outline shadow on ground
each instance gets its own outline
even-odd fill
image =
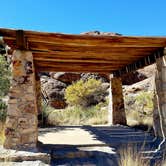
[[[61,165],[65,166],[80,165],[87,166],[85,165],[106,166],[117,166],[119,158],[119,152],[122,147],[131,146],[138,149],[138,151],[144,153],[145,159],[150,159],[152,166],[155,160],[160,160],[163,156],[163,152],[165,149],[164,143],[159,151],[155,151],[158,147],[161,141],[159,138],[155,138],[151,133],[136,129],[125,126],[116,126],[57,126],[53,128],[39,129],[39,142],[40,140],[39,147],[40,151],[50,153],[52,158],[51,165]],[[50,140],[49,136],[53,137]]]

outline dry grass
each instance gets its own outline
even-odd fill
[[[2,145],[4,141],[5,138],[4,133],[4,123],[0,122],[0,145]]]
[[[142,115],[137,111],[132,111],[128,112],[126,116],[127,120],[127,124],[130,126],[137,126],[142,125],[153,126],[153,117],[151,116],[146,115]]]
[[[125,96],[125,106],[126,110],[127,124],[130,126],[137,126],[142,125],[152,127],[153,125],[153,93],[151,92],[139,92],[139,93],[135,95],[131,95]]]
[[[89,107],[90,108],[74,107],[69,107],[63,110],[56,110],[52,108],[48,107],[45,111],[45,115],[47,120],[47,124],[50,125],[89,125],[106,124],[108,121],[108,112],[107,107],[104,107],[104,109],[101,109],[102,106],[98,105],[97,106]]]
[[[132,145],[128,145],[128,146],[121,148],[119,152],[120,156],[120,158],[118,162],[119,166],[148,166],[152,165],[150,163],[150,159],[146,159],[144,158],[143,160],[143,154],[139,152],[138,148],[135,146],[133,147]],[[156,161],[153,166],[166,166],[166,160],[165,155],[163,155],[164,157],[160,161]]]
[[[126,147],[124,147],[120,149],[120,155],[119,166],[149,166],[150,162],[149,160],[146,161],[141,158],[144,157],[140,154],[137,148],[129,145]]]

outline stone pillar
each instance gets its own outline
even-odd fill
[[[124,104],[123,93],[122,89],[122,85],[121,78],[112,77],[110,83],[110,94],[109,103],[110,101],[109,106],[109,121],[110,125],[120,124],[122,125],[126,125],[126,118]]]
[[[158,136],[162,137],[166,136],[166,53],[165,51],[165,56],[162,57],[157,59],[156,64],[155,84],[155,88],[154,103],[154,111],[153,115],[154,123],[154,127],[155,135]]]
[[[38,137],[37,124],[37,110],[36,97],[35,76],[32,52],[26,51],[15,50],[12,57],[12,76],[11,87],[9,93],[9,100],[8,105],[7,116],[5,132],[5,137],[4,148],[10,149],[23,150],[32,150],[32,151],[36,150],[36,146]]]

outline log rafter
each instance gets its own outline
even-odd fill
[[[155,62],[157,57],[162,55],[163,48],[166,47],[166,37],[145,37],[123,36],[104,36],[82,35],[63,34],[55,33],[51,33],[19,30],[5,29],[0,28],[0,36],[4,36],[3,37],[5,41],[13,50],[16,49],[28,50],[32,52],[36,69],[38,71],[56,71],[97,72],[106,72],[113,73],[117,76],[133,71]]]

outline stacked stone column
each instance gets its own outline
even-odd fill
[[[9,98],[7,114],[6,126],[5,133],[5,140],[4,147],[8,149],[27,150],[35,150],[36,148],[37,141],[38,137],[37,126],[38,121],[37,120],[37,110],[36,97],[35,74],[34,69],[33,58],[32,53],[28,51],[23,51],[17,50],[13,52],[12,63],[12,77],[11,86],[9,94]]]
[[[155,90],[154,105],[154,115],[153,113],[154,125],[155,135],[158,136],[162,137],[166,136],[166,49],[164,52],[164,56],[160,58],[157,59],[156,64],[155,84],[156,86]]]
[[[109,108],[109,118],[108,120],[110,125],[115,125],[117,124],[126,125],[126,116],[125,112],[124,103],[122,87],[122,83],[121,78],[113,77],[112,76],[110,83],[110,94],[109,101],[110,99]]]

